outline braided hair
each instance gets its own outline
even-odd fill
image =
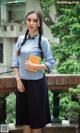
[[[26,40],[29,30],[27,30],[25,34],[25,36],[23,40],[23,41],[19,47],[17,51],[17,56],[21,55],[20,54],[21,47],[23,46],[26,41]]]
[[[33,11],[29,12],[26,16],[26,21],[27,19],[27,17],[31,14],[35,13],[37,16],[39,20],[40,26],[39,25],[38,30],[39,36],[38,45],[41,51],[41,58],[43,58],[43,54],[41,44],[41,38],[43,33],[42,20],[42,16],[40,12],[38,11]],[[28,28],[25,34],[25,36],[20,46],[19,47],[19,48],[17,52],[17,56],[21,55],[20,54],[21,47],[23,46],[26,41],[27,36],[28,36],[29,31]]]

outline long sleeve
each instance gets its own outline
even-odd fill
[[[45,64],[48,68],[48,72],[52,72],[51,71],[55,64],[55,59],[53,57],[50,45],[47,39],[45,38],[44,37],[42,44],[42,51],[44,56],[45,62]]]

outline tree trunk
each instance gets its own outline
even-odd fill
[[[55,22],[56,22],[57,18],[57,13],[56,4],[55,0],[54,0],[53,4],[49,7],[49,15],[52,21]]]

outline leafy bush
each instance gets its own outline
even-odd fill
[[[80,73],[80,23],[79,25],[80,21],[80,13],[79,15],[78,10],[80,10],[80,5],[78,5],[80,4],[76,5],[72,7],[73,6],[69,7],[68,5],[65,9],[64,7],[60,8],[61,14],[59,18],[57,23],[55,25],[51,26],[51,29],[54,36],[59,37],[60,41],[60,45],[52,45],[52,49],[54,53],[52,54],[54,54],[56,59],[58,63],[57,64],[57,69],[59,73]]]
[[[51,116],[53,115],[53,94],[49,89],[48,93],[49,99],[49,103]]]
[[[15,104],[16,100],[15,98],[16,98],[14,93],[11,93],[6,99],[6,112],[7,114],[6,123],[15,123],[15,108],[16,102]]]
[[[60,97],[61,97],[60,101],[60,105],[61,109],[60,116],[61,119],[67,119],[74,122],[77,122],[79,113],[78,110],[80,110],[80,85],[78,85],[77,88],[74,89],[72,88],[69,89],[68,92],[64,93],[62,93]]]

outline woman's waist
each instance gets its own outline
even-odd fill
[[[33,79],[31,80],[39,79],[43,77],[44,73],[43,71],[36,71],[38,72],[24,70],[20,69],[20,77],[23,79]]]

